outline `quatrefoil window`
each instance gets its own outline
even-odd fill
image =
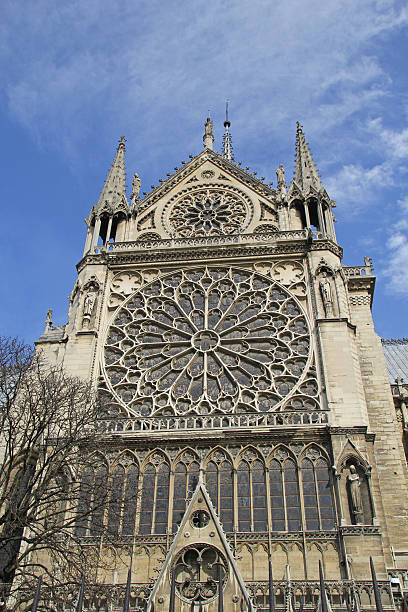
[[[192,514],[191,519],[191,523],[193,527],[198,528],[203,528],[207,526],[209,524],[210,518],[209,513],[204,510],[197,510]]]
[[[107,335],[104,353],[105,378],[117,401],[126,406],[135,414],[145,416],[160,414],[173,415],[268,411],[278,409],[285,399],[296,391],[305,379],[304,375],[311,358],[310,334],[306,318],[298,301],[274,281],[255,272],[225,267],[202,267],[164,275],[137,291],[125,301],[115,314]],[[310,384],[304,392],[309,394]]]

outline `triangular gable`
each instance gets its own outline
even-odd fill
[[[366,458],[357,447],[353,441],[349,438],[347,438],[337,458],[336,463],[336,470],[341,471],[348,459],[357,459],[363,469],[369,469],[369,463]]]
[[[163,197],[167,195],[169,191],[199,170],[202,165],[207,161],[211,161],[224,175],[218,176],[219,179],[229,179],[228,174],[248,186],[260,196],[269,197],[276,197],[276,191],[272,189],[266,184],[259,179],[248,173],[233,162],[228,161],[219,154],[213,151],[206,149],[199,154],[193,157],[180,168],[166,180],[160,181],[160,185],[156,187],[141,200],[139,200],[137,206],[139,213],[146,211],[153,204]]]
[[[162,238],[176,237],[174,228],[169,227],[166,221],[168,215],[174,202],[190,193],[202,188],[209,188],[213,190],[222,189],[230,193],[232,198],[238,197],[241,202],[245,201],[245,222],[237,233],[251,233],[262,229],[257,227],[262,223],[273,223],[278,230],[277,193],[261,181],[240,168],[235,164],[226,160],[220,155],[212,151],[206,150],[188,162],[173,175],[164,181],[142,200],[138,201],[133,210],[137,217],[137,231],[141,232],[147,229],[157,230]],[[154,224],[148,223],[154,214]],[[269,231],[266,227],[263,231]]]
[[[175,566],[181,568],[181,559],[185,559],[185,552],[194,557],[197,551],[206,554],[207,551],[221,553],[219,558],[226,564],[227,573],[224,583],[223,595],[224,601],[224,609],[241,609],[252,612],[251,602],[248,593],[225,535],[201,477],[181,522],[180,526],[167,554],[149,599],[147,612],[169,609],[172,570]],[[182,594],[188,592],[187,580],[183,581],[184,575],[180,569],[176,573],[176,583],[175,612],[190,610],[191,603],[187,597]],[[218,593],[215,594],[202,602],[203,610],[207,612],[212,612],[218,610]],[[214,586],[213,569],[210,575],[203,574],[200,578],[200,584]]]

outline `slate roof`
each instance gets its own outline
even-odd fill
[[[390,380],[390,384],[395,384],[395,378],[402,378],[407,385],[408,381],[408,338],[402,338],[400,339],[382,339],[382,344]]]

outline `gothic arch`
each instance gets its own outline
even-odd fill
[[[346,464],[353,460],[357,463],[366,471],[370,471],[371,467],[367,460],[361,452],[349,437],[343,446],[335,464],[337,469],[339,472],[343,470]]]
[[[98,450],[94,450],[89,456],[89,459],[99,458],[106,466],[107,467],[109,467],[109,462],[108,458],[104,455],[102,451]]]
[[[125,471],[127,470],[129,466],[126,466],[123,460],[127,458],[133,463],[140,467],[140,463],[138,458],[135,453],[131,450],[130,449],[126,449],[121,452],[115,459],[112,463],[111,466],[111,471],[115,469],[117,465],[121,464],[123,468],[124,466]]]
[[[260,460],[265,468],[266,464],[265,459],[260,451],[254,446],[249,444],[240,451],[235,459],[234,467],[238,467],[241,461],[247,461],[249,464],[256,460]],[[253,457],[249,458],[248,453],[253,453]],[[247,454],[247,457],[244,455]]]
[[[156,462],[159,457],[161,457],[164,462],[170,467],[171,465],[171,461],[168,455],[163,450],[159,448],[154,448],[156,449],[151,450],[146,457],[142,463],[141,468],[141,470],[142,474],[145,470],[146,466],[150,463],[156,463],[152,460],[156,457]]]
[[[289,447],[282,443],[279,443],[271,452],[266,459],[266,464],[268,468],[272,460],[278,460],[281,464],[289,458],[293,460],[297,466],[298,462],[297,457]],[[283,455],[288,454],[285,456]]]
[[[331,266],[322,258],[319,263],[315,270],[315,271],[314,275],[316,279],[320,273],[324,272],[328,272],[327,273],[334,277],[335,275],[335,271],[333,267]]]
[[[186,447],[186,448],[181,449],[174,458],[172,462],[172,469],[174,469],[177,464],[181,461],[186,464],[186,466],[190,463],[194,461],[198,462],[200,465],[200,458],[198,454],[195,450],[190,447]],[[192,458],[187,461],[186,462],[185,456],[188,452],[189,453],[191,454]]]
[[[206,456],[203,461],[203,466],[204,470],[207,468],[208,464],[212,461],[216,463],[220,461],[215,460],[215,457],[217,453],[223,454],[224,456],[224,460],[231,462],[231,466],[234,466],[234,460],[229,451],[224,448],[220,446],[217,446],[209,452]]]
[[[329,466],[331,465],[330,457],[327,452],[323,447],[313,442],[305,446],[299,456],[298,461],[300,466],[303,459],[307,457],[313,461],[319,458],[320,455],[323,458],[327,461]],[[320,454],[313,459],[311,456],[313,450]]]

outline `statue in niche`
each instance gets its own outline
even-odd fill
[[[282,164],[281,163],[276,171],[277,179],[277,185],[281,195],[284,196],[287,192],[287,188],[285,178],[285,172],[284,168]]]
[[[350,507],[352,515],[352,519],[354,524],[362,524],[363,511],[361,491],[361,485],[360,478],[354,465],[350,465],[349,470],[349,474],[347,477],[347,483],[349,498]]]
[[[330,279],[328,273],[324,272],[322,277],[319,282],[319,286],[323,304],[326,317],[328,318],[333,317],[333,302],[332,289]]]
[[[90,320],[95,306],[96,300],[96,292],[94,289],[90,289],[86,295],[84,299],[83,308],[83,325],[87,327],[89,326]]]

